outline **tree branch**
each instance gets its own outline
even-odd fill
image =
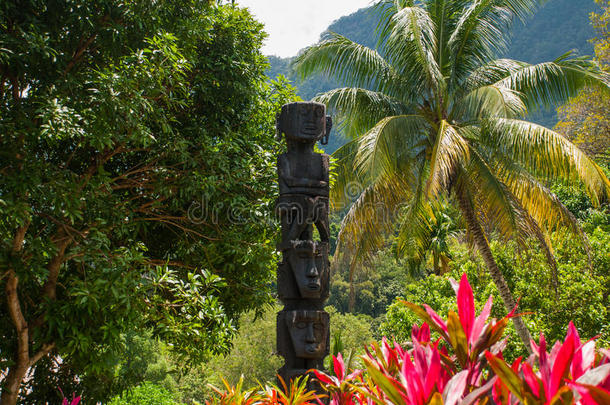
[[[49,272],[48,277],[43,287],[43,295],[54,301],[56,297],[56,290],[59,273],[61,266],[64,262],[66,248],[68,247],[72,240],[69,236],[64,235],[60,240],[57,247],[58,249],[57,254],[52,258],[47,267]],[[63,231],[59,231],[63,236]]]
[[[32,367],[36,363],[42,358],[48,354],[50,353],[50,351],[54,349],[56,345],[55,342],[51,342],[53,343],[44,344],[42,348],[32,356],[29,363],[29,367]]]

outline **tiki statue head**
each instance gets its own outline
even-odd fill
[[[277,120],[277,130],[279,134],[284,133],[288,142],[297,142],[309,144],[315,144],[319,139],[324,144],[328,134],[330,133],[332,122],[330,118],[325,115],[325,104],[313,102],[296,102],[283,105]]]
[[[296,310],[287,312],[286,322],[293,345],[296,357],[307,359],[315,359],[324,357],[327,353],[329,317],[328,313],[323,311],[309,310]]]
[[[292,248],[288,253],[288,260],[294,276],[301,297],[311,299],[320,299],[323,291],[323,283],[328,283],[328,244],[309,241],[296,240],[292,242]]]

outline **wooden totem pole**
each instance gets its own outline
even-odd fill
[[[282,261],[278,264],[277,275],[278,295],[285,307],[277,314],[277,350],[286,362],[278,372],[287,384],[296,377],[303,375],[310,369],[322,369],[324,357],[329,354],[329,315],[322,308],[329,295],[329,155],[314,153],[314,145],[318,141],[326,145],[332,124],[330,117],[326,116],[324,104],[312,102],[298,102],[284,105],[277,121],[278,136],[284,134],[288,151],[278,157],[279,197],[277,208],[281,223],[281,241],[278,246],[282,254]]]

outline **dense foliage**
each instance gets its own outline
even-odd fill
[[[46,378],[43,368],[53,363],[37,363],[48,355],[60,357],[77,375],[106,373],[121,352],[122,333],[146,327],[192,361],[200,361],[215,353],[228,352],[239,314],[271,302],[276,227],[269,221],[274,191],[276,142],[273,138],[276,108],[294,97],[284,82],[273,88],[264,83],[265,60],[259,51],[264,36],[261,25],[242,9],[209,1],[136,2],[119,0],[32,2],[3,2],[0,8],[0,210],[0,286],[3,292],[0,308],[0,368],[2,372],[2,404],[12,404],[25,374],[36,367],[34,384]],[[34,403],[39,390],[29,391],[28,403]]]
[[[246,12],[221,0],[135,1],[7,1],[0,5],[0,285],[0,403],[12,404],[22,379],[20,403],[35,404],[66,402],[108,401],[112,404],[194,404],[211,399],[211,386],[224,387],[210,403],[313,403],[313,396],[299,383],[286,393],[270,383],[282,362],[275,352],[275,308],[273,301],[276,226],[270,218],[275,190],[275,114],[281,104],[295,99],[295,91],[284,78],[267,85],[265,75],[296,77],[289,67],[293,60],[269,57],[269,69],[260,51],[264,28]],[[527,396],[529,403],[549,403],[554,396],[568,402],[580,394],[585,405],[596,395],[607,401],[609,364],[595,372],[596,380],[573,382],[606,358],[591,359],[591,345],[584,340],[597,336],[598,346],[610,347],[610,215],[607,206],[598,207],[584,188],[549,182],[553,203],[561,202],[579,222],[587,239],[549,227],[545,236],[552,244],[557,273],[549,272],[549,254],[534,237],[501,243],[502,230],[492,224],[493,209],[482,216],[493,256],[520,306],[525,323],[536,338],[542,332],[548,341],[563,341],[548,356],[541,340],[529,362],[517,359],[526,353],[505,315],[498,290],[485,270],[485,263],[470,250],[463,217],[446,200],[426,211],[425,232],[407,239],[396,221],[363,262],[354,267],[350,257],[337,255],[333,268],[330,302],[332,353],[339,356],[329,363],[330,375],[319,374],[335,403],[377,402],[449,404],[472,393],[502,403]],[[515,29],[507,55],[530,63],[553,58],[572,48],[588,55],[592,30],[585,22],[594,1],[552,0]],[[557,130],[576,142],[592,157],[605,161],[608,151],[608,97],[606,92],[588,87],[561,110]],[[466,272],[479,310],[492,317],[487,331],[495,331],[493,338],[475,349],[473,328],[463,343],[474,309],[455,301],[456,281]],[[377,46],[372,33],[380,18],[368,7],[335,22],[328,29],[365,45]],[[595,0],[604,9],[591,16],[598,35],[594,43],[597,61],[608,66],[608,0]],[[316,75],[299,83],[299,94],[307,99],[338,86],[337,80]],[[509,337],[501,355],[513,364],[511,373],[492,343],[505,328]],[[374,344],[363,358],[364,347],[383,333],[400,344]],[[426,304],[439,314],[450,313],[447,322],[435,316],[403,301]],[[340,221],[348,211],[342,209],[331,225],[333,254]],[[334,151],[345,141],[334,133],[326,151]],[[492,101],[478,112],[500,105],[481,91],[481,100]],[[532,359],[538,359],[539,375],[531,372]],[[543,98],[550,106],[565,95]],[[261,391],[242,390],[262,382]],[[488,308],[482,304],[490,294],[495,298]],[[464,379],[464,369],[481,377]],[[594,381],[606,392],[584,386]],[[348,197],[358,197],[364,181]],[[428,323],[413,328],[420,315]],[[504,92],[504,107],[514,101]],[[572,60],[579,70],[588,63]],[[399,218],[410,214],[402,205]],[[530,112],[541,104],[526,104]],[[516,7],[527,0],[509,1]],[[552,388],[547,377],[554,374]]]
[[[607,404],[610,399],[610,353],[606,350],[596,351],[595,341],[582,341],[574,325],[570,322],[565,338],[550,346],[541,333],[538,343],[531,341],[533,353],[528,359],[520,358],[509,364],[503,359],[503,351],[506,344],[503,334],[511,317],[520,316],[513,311],[501,318],[489,318],[493,302],[491,296],[479,312],[475,310],[476,304],[471,286],[464,274],[455,286],[457,311],[449,311],[446,317],[442,317],[428,306],[402,302],[424,322],[414,324],[406,344],[390,343],[384,338],[380,344],[372,344],[362,359],[367,370],[354,369],[345,363],[342,355],[333,358],[332,374],[314,370],[315,374],[328,394],[331,405],[371,404],[420,405],[493,404],[502,405],[525,404],[539,405],[564,404],[593,405]],[[302,393],[297,397],[293,396],[290,401],[280,401],[272,387],[261,390],[243,390],[241,383],[234,387],[228,386],[210,403],[239,404],[314,403],[302,389],[303,385],[297,381],[291,389],[290,394]]]
[[[129,334],[124,341],[125,347],[121,358],[113,371],[121,385],[112,386],[112,392],[121,391],[113,401],[134,397],[134,391],[141,395],[148,393],[156,393],[163,398],[170,398],[175,402],[188,404],[203,403],[211,397],[213,393],[211,386],[221,387],[226,380],[230,385],[237,385],[241,380],[244,387],[251,387],[267,381],[275,381],[277,370],[282,366],[282,359],[276,354],[275,321],[279,306],[274,305],[266,308],[262,315],[257,316],[253,311],[240,316],[240,329],[233,339],[230,354],[214,356],[203,364],[188,364],[182,359],[174,354],[166,344],[151,337],[150,332],[145,331]],[[331,339],[334,353],[343,352],[347,357],[351,352],[354,359],[363,352],[364,347],[378,337],[373,335],[370,318],[363,315],[341,314],[332,307],[325,307],[331,318]],[[77,385],[61,385],[64,392],[72,392],[81,388]],[[46,396],[51,399],[54,393],[49,391]],[[103,380],[98,382],[103,385]]]
[[[442,226],[442,205],[451,204],[459,210],[469,236],[480,253],[507,309],[516,303],[488,245],[492,235],[504,240],[515,240],[524,247],[528,237],[540,244],[550,265],[553,285],[558,288],[555,259],[546,233],[562,226],[577,234],[581,232],[575,220],[545,184],[551,181],[583,183],[593,202],[607,201],[610,196],[610,182],[600,167],[560,134],[525,119],[527,112],[565,100],[587,85],[608,92],[608,76],[596,64],[569,54],[550,62],[534,64],[499,57],[508,47],[508,33],[514,24],[533,14],[542,2],[538,0],[483,2],[401,0],[380,2],[375,6],[380,18],[376,49],[372,49],[338,34],[331,34],[323,41],[308,48],[295,59],[295,68],[304,77],[320,73],[340,81],[344,86],[316,96],[335,114],[350,141],[334,154],[338,161],[337,178],[331,191],[334,207],[350,207],[342,223],[338,251],[350,256],[351,266],[372,256],[383,245],[388,234],[398,232],[399,252],[411,250],[413,240],[433,251],[437,269],[441,254],[446,257],[446,246],[430,244],[439,229],[445,233],[451,228]],[[514,323],[525,347],[529,349],[529,333],[521,318],[515,318]],[[354,185],[360,186],[360,192],[349,195]]]
[[[568,103],[560,107],[558,111],[560,120],[557,125],[556,129],[575,142],[590,155],[606,162],[610,162],[610,95],[597,89],[588,88],[583,90]],[[594,40],[596,59],[605,71],[610,71],[610,3],[606,0],[595,0],[603,8],[599,11],[591,14],[592,23],[597,32],[597,36]]]

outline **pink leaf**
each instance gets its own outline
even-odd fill
[[[424,303],[424,307],[429,316],[430,316],[436,325],[447,334],[448,332],[447,326],[443,319],[428,305]]]
[[[605,364],[590,370],[576,380],[577,383],[582,384],[597,386],[606,380],[610,375],[610,364]]]
[[[345,381],[350,381],[354,379],[359,377],[359,376],[363,374],[363,370],[355,370],[355,371],[348,375],[345,379]]]
[[[425,400],[424,395],[424,390],[422,384],[422,380],[423,376],[419,375],[416,370],[408,355],[403,358],[403,362],[400,375],[402,382],[406,389],[407,397],[413,400],[415,404],[423,404]]]
[[[462,371],[453,376],[446,386],[443,394],[443,405],[455,405],[463,396],[466,385],[468,374],[468,370],[462,370]]]
[[[572,321],[570,321],[568,326],[568,330],[566,339],[571,338],[574,342],[575,346],[573,359],[570,366],[570,369],[572,376],[573,381],[583,375],[590,365],[585,364],[582,350],[583,346],[579,337],[578,332]]]
[[[428,370],[425,376],[424,391],[424,395],[427,399],[431,394],[433,392],[434,386],[440,384],[441,380],[440,376],[442,367],[438,350],[434,349],[431,354],[430,362]]]
[[[430,328],[429,326],[425,321],[420,328],[416,325],[418,324],[414,324],[412,328],[412,340],[414,341],[423,342],[427,343],[430,342]]]
[[[388,368],[398,367],[398,360],[397,351],[393,349],[388,343],[385,335],[382,339],[381,351],[383,355],[383,358]]]
[[[575,347],[575,336],[568,334],[564,343],[560,346],[555,357],[551,375],[548,398],[552,398],[559,389],[562,381],[568,374],[570,364],[573,358]]]
[[[539,385],[539,380],[528,363],[523,363],[522,369],[526,382],[536,397],[540,398]]]
[[[413,359],[413,363],[416,371],[423,381],[428,371],[428,364],[426,356],[426,353],[424,349],[418,342],[414,342],[414,348],[412,352]]]
[[[341,353],[339,353],[337,357],[333,356],[333,362],[335,375],[337,376],[339,380],[343,380],[345,375],[345,367],[343,358]]]
[[[457,295],[458,307],[458,315],[466,336],[470,337],[475,317],[475,308],[473,292],[471,287],[467,279],[467,275],[463,273]]]
[[[331,385],[334,384],[332,377],[323,372],[313,369],[312,371],[315,375],[317,379],[321,381],[322,383]]]
[[[593,341],[589,341],[583,345],[581,349],[583,366],[587,369],[588,369],[594,365],[595,357],[595,342]]]
[[[487,301],[481,313],[474,322],[471,333],[469,337],[469,343],[476,342],[480,335],[490,314],[493,302],[492,296],[490,296]]]
[[[574,339],[577,346],[580,346],[581,342],[578,332],[575,326],[572,321],[570,321],[568,327],[567,337],[568,336],[572,336],[573,340]]]

